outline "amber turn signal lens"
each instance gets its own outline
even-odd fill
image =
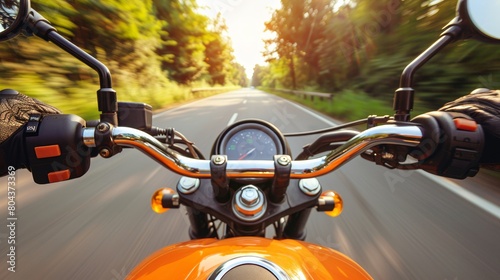
[[[324,203],[325,205],[328,204],[333,204],[333,210],[328,211],[324,211],[325,213],[326,214],[332,217],[336,217],[340,215],[343,209],[343,201],[340,195],[332,191],[324,191],[319,198],[319,202],[320,204]]]
[[[159,214],[164,213],[170,209],[171,208],[164,208],[162,203],[164,195],[168,196],[168,195],[172,196],[175,192],[171,189],[167,188],[163,188],[156,191],[153,195],[151,201],[151,206],[153,211]]]

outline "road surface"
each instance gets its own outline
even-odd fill
[[[93,158],[90,172],[82,178],[52,185],[33,185],[29,172],[21,170],[16,171],[15,200],[15,273],[8,270],[9,239],[12,233],[8,227],[7,177],[0,179],[0,279],[105,279],[124,279],[126,274],[146,256],[167,245],[188,240],[188,224],[181,210],[171,210],[159,216],[150,210],[150,197],[157,188],[174,187],[179,177],[160,167],[152,160],[133,150],[127,150],[112,159]],[[391,171],[360,159],[355,159],[336,172],[319,178],[324,188],[337,191],[342,195],[345,205],[343,215],[334,219],[314,211],[308,224],[308,241],[331,247],[348,255],[358,262],[376,279],[500,279],[500,212],[496,205],[485,209],[480,202],[469,199],[470,193],[459,195],[419,172]],[[204,153],[208,154],[212,144],[219,132],[231,122],[247,118],[258,118],[273,122],[283,133],[327,128],[333,121],[285,100],[251,89],[242,89],[195,102],[155,115],[154,124],[160,127],[173,127],[195,142]],[[298,150],[312,138],[290,138],[289,142],[296,156]]]

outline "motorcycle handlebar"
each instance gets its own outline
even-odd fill
[[[313,159],[291,161],[291,169],[290,178],[297,179],[317,177],[332,172],[358,155],[375,146],[386,144],[414,147],[419,145],[423,137],[422,128],[416,125],[405,125],[387,124],[365,130],[325,156]],[[180,175],[196,178],[211,178],[210,160],[203,160],[186,157],[166,147],[154,137],[146,133],[136,129],[125,127],[113,127],[111,131],[111,140],[115,145],[136,148],[172,171]],[[275,174],[275,164],[273,160],[227,160],[226,174],[227,178],[272,178]],[[89,148],[96,147],[95,137],[97,128],[84,128],[82,132],[83,142]]]
[[[482,128],[469,117],[462,114],[442,112],[431,112],[413,118],[412,123],[404,122],[394,122],[376,126],[359,133],[324,156],[311,159],[293,161],[288,157],[277,157],[273,160],[226,160],[222,155],[214,156],[212,160],[204,160],[187,157],[166,146],[154,137],[140,130],[127,127],[115,127],[107,123],[100,123],[95,127],[85,127],[85,121],[76,115],[48,115],[42,118],[34,118],[27,124],[24,135],[28,161],[27,165],[36,183],[43,184],[78,178],[86,173],[90,165],[90,158],[98,150],[103,157],[109,157],[119,152],[122,147],[134,147],[177,174],[195,178],[218,178],[223,172],[225,178],[274,178],[281,177],[280,173],[290,170],[288,179],[300,179],[317,177],[332,172],[358,155],[376,163],[390,168],[411,169],[421,169],[434,174],[447,177],[461,179],[475,175],[479,169],[484,147],[484,136]],[[406,154],[418,161],[410,164],[405,162]],[[373,150],[369,155],[363,152]]]

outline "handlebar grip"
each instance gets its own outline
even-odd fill
[[[475,176],[479,170],[479,166],[484,147],[484,133],[482,127],[476,123],[473,119],[466,115],[459,113],[452,113],[448,112],[434,111],[416,117],[411,121],[422,125],[424,132],[424,139],[418,147],[409,154],[420,161],[420,168],[430,173],[451,178],[462,179]]]
[[[90,166],[91,151],[83,142],[82,135],[82,131],[85,126],[85,120],[75,115],[47,115],[42,118],[40,115],[31,115],[29,121],[25,127],[24,133],[28,165],[33,177],[34,181],[39,184],[53,183],[80,177],[86,173]]]

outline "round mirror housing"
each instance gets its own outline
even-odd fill
[[[470,30],[468,30],[471,36],[476,39],[489,42],[500,43],[500,19],[499,15],[500,11],[500,0],[459,0],[458,2],[457,11],[460,18]]]
[[[12,38],[18,35],[22,30],[30,9],[30,0],[0,0],[0,41],[4,41]]]

